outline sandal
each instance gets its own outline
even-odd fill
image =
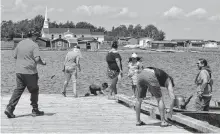
[[[137,124],[135,125],[138,126],[147,125],[142,121]]]

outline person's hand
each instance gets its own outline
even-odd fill
[[[46,65],[46,61],[42,60],[42,65]]]
[[[123,72],[121,70],[119,74],[122,76],[120,77],[123,77]]]

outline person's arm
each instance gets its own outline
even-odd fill
[[[122,60],[120,55],[118,53],[118,56],[116,58],[116,62],[119,68],[120,73],[122,76],[122,72],[123,73],[121,60]]]
[[[166,85],[169,93],[169,96],[171,100],[171,102],[169,110],[170,113],[170,117],[172,117],[174,104],[175,97],[173,89],[173,86],[171,81],[169,77],[167,80],[167,81]]]
[[[100,90],[100,92],[99,90],[100,94],[106,95],[104,91],[105,90]]]
[[[38,45],[34,47],[33,53],[35,60],[35,61],[37,64],[46,65],[46,62],[45,61],[41,59]]]
[[[17,46],[14,51],[14,56],[13,54],[15,60],[16,58],[17,60],[17,55],[18,49]]]
[[[64,61],[63,70],[61,71],[65,72],[65,66],[68,60],[68,52],[67,54]]]
[[[79,70],[80,71],[81,71],[81,67],[79,61],[80,61],[80,57],[78,55],[76,58],[76,63]]]

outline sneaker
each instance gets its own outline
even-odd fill
[[[6,109],[4,113],[7,115],[8,118],[15,118],[15,116],[12,111],[7,108]]]
[[[33,109],[32,112],[32,116],[40,116],[44,115],[44,112],[43,111],[39,111],[39,109]]]
[[[66,96],[66,92],[61,92],[61,93],[65,98]]]
[[[90,93],[86,93],[85,96],[90,96]]]

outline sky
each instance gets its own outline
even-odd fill
[[[116,27],[120,25],[127,25],[131,24],[135,25],[140,24],[143,28],[148,25],[151,24],[155,25],[158,29],[163,30],[166,34],[166,40],[177,39],[194,39],[215,40],[220,41],[220,0],[58,0],[1,0],[1,20],[9,20],[18,21],[24,19],[30,19],[34,18],[37,14],[45,15],[45,10],[47,5],[48,13],[48,17],[51,21],[64,22],[68,20],[74,22],[75,24],[80,21],[86,21],[96,26],[100,26],[105,27],[108,31],[114,26]]]

